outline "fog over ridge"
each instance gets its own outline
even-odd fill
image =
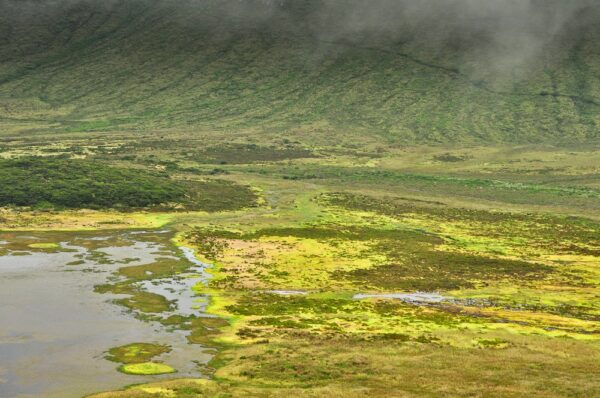
[[[525,70],[538,62],[554,62],[565,56],[600,20],[600,2],[590,0],[313,0],[33,0],[0,0],[0,11],[9,22],[25,24],[56,14],[66,13],[71,20],[78,18],[72,10],[91,9],[105,10],[114,7],[163,7],[171,12],[164,15],[191,28],[204,28],[213,23],[219,31],[240,27],[268,29],[309,37],[320,43],[340,43],[375,46],[408,46],[409,51],[425,48],[432,54],[440,53],[451,54],[459,63],[497,73],[512,73],[516,70]],[[207,24],[208,15],[214,20]]]

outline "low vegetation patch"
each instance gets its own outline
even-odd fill
[[[188,205],[185,206],[195,209],[212,212],[221,211],[233,211],[257,206],[258,195],[251,187],[224,180],[214,179],[210,179],[201,181],[186,182],[184,186],[189,190],[186,198]]]
[[[132,282],[123,282],[113,285],[109,284],[96,286],[94,290],[98,293],[107,293],[128,295],[128,297],[115,300],[116,303],[125,307],[132,311],[136,311],[148,314],[154,314],[172,310],[172,303],[163,296],[153,293],[143,291],[133,285]]]
[[[311,151],[297,146],[262,146],[254,144],[229,144],[210,147],[202,150],[193,154],[189,157],[199,163],[210,164],[242,164],[269,162],[316,157]]]
[[[167,258],[158,258],[155,263],[133,266],[123,267],[118,270],[118,274],[127,278],[130,280],[145,280],[158,279],[172,276],[184,272],[189,268],[189,264],[183,261],[177,259]]]
[[[523,261],[492,258],[461,253],[443,252],[430,250],[407,254],[394,252],[390,247],[395,242],[386,242],[377,246],[389,250],[387,254],[392,259],[395,255],[402,263],[384,265],[368,269],[359,269],[348,272],[340,272],[336,274],[340,277],[349,278],[362,286],[372,287],[389,291],[427,291],[450,290],[461,288],[470,288],[496,280],[511,278],[516,281],[540,279],[552,271],[550,267]]]
[[[462,162],[470,159],[471,157],[470,156],[462,155],[458,155],[450,153],[444,153],[446,154],[442,154],[434,156],[434,160],[441,162],[448,163]]]
[[[41,209],[69,209],[86,208],[93,209],[116,208],[128,209],[145,208],[194,209],[210,211],[234,210],[252,206],[256,203],[256,195],[250,188],[226,181],[212,180],[188,182],[173,180],[166,174],[153,171],[121,168],[113,167],[101,162],[56,157],[48,158],[34,157],[0,161],[0,184],[3,188],[0,192],[0,206],[23,206]]]
[[[116,168],[101,163],[63,158],[26,158],[12,160],[0,161],[0,184],[3,188],[0,194],[0,205],[32,206],[42,208],[95,208],[128,207],[138,208],[183,201],[186,195],[186,189],[181,185],[161,174],[144,171]]]
[[[34,249],[58,249],[60,246],[58,244],[54,243],[31,243],[33,244],[29,244],[28,247]]]
[[[134,343],[126,345],[112,348],[108,352],[105,358],[111,361],[126,364],[133,364],[149,362],[151,360],[155,357],[171,351],[170,347],[166,345],[147,343]]]
[[[126,364],[119,367],[118,370],[123,373],[133,375],[158,375],[165,374],[176,373],[175,369],[168,365],[160,363],[148,362],[143,363]]]

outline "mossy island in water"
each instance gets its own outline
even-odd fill
[[[32,243],[28,245],[29,248],[36,249],[58,249],[60,246],[58,244],[54,243]]]
[[[108,360],[123,364],[116,369],[120,372],[132,375],[156,375],[174,373],[177,371],[172,367],[161,362],[151,362],[154,358],[163,354],[171,352],[171,347],[167,345],[150,343],[133,343],[127,345],[111,348],[105,357]]]
[[[148,362],[155,357],[171,351],[171,347],[166,345],[149,343],[133,343],[127,345],[111,348],[105,358],[111,361],[126,364],[131,364]]]
[[[145,363],[125,364],[119,367],[118,370],[123,373],[133,375],[158,375],[165,374],[176,373],[176,370],[170,366],[162,363],[146,362]]]

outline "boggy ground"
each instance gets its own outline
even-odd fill
[[[335,190],[333,178],[311,185],[300,179],[276,184],[267,178],[253,180],[271,194],[271,209],[258,209],[245,216],[187,220],[179,242],[197,249],[204,261],[215,264],[209,286],[197,285],[197,293],[212,295],[209,310],[229,322],[207,330],[206,325],[190,326],[203,344],[210,342],[220,350],[211,364],[215,369],[212,381],[183,381],[132,388],[123,392],[102,394],[97,397],[162,396],[280,396],[285,393],[311,397],[396,396],[537,396],[542,397],[595,396],[600,386],[591,375],[598,373],[600,318],[598,299],[600,224],[589,218],[568,216],[555,212],[510,211],[512,203],[501,210],[407,197],[381,186],[369,193],[370,183]],[[414,293],[435,292],[445,299],[432,302],[378,298],[355,299],[356,294]]]
[[[123,168],[160,169],[173,181],[220,180],[249,187],[256,197],[252,202],[240,196],[239,205],[220,211],[189,211],[178,209],[134,209],[124,216],[122,211],[97,210],[37,211],[63,227],[62,220],[81,220],[83,214],[166,225],[178,231],[177,244],[193,248],[202,261],[213,264],[210,283],[196,285],[197,294],[211,296],[208,310],[215,318],[184,316],[159,317],[173,305],[163,297],[135,289],[137,283],[187,272],[168,260],[141,267],[121,267],[116,282],[95,288],[99,291],[130,294],[119,303],[136,312],[140,318],[159,320],[170,328],[187,330],[189,343],[215,347],[215,356],[206,372],[211,380],[179,380],[131,387],[123,391],[98,394],[94,397],[163,397],[232,396],[275,397],[290,394],[309,397],[423,397],[452,396],[495,397],[591,397],[599,395],[600,313],[598,283],[600,279],[600,182],[595,161],[600,155],[592,147],[563,149],[540,147],[502,148],[401,148],[366,145],[360,148],[347,146],[313,147],[297,142],[207,144],[195,150],[191,141],[184,148],[174,136],[173,140],[129,140],[112,149],[90,148],[86,158]],[[9,209],[15,229],[28,229],[18,222],[29,216],[31,227],[43,228],[29,210]],[[7,149],[5,157],[18,157],[37,146],[29,143]],[[67,144],[59,152],[67,155],[74,143]]]
[[[599,369],[593,361],[598,359],[599,308],[597,304],[598,224],[585,220],[561,217],[449,209],[389,198],[381,200],[361,195],[332,193],[315,196],[311,202],[322,210],[318,221],[292,227],[220,230],[197,229],[186,234],[189,243],[199,248],[217,265],[208,291],[213,295],[211,310],[232,322],[216,340],[225,347],[215,359],[215,380],[232,396],[277,396],[289,389],[302,396],[524,396],[595,396],[599,386],[590,376]],[[356,293],[414,292],[418,291],[438,292],[448,299],[439,303],[420,303],[381,299],[354,300]]]

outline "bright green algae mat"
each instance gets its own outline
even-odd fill
[[[32,243],[27,246],[34,249],[56,249],[60,247],[58,244],[54,243]]]
[[[165,364],[160,363],[148,362],[143,363],[129,364],[122,365],[118,368],[120,372],[127,374],[144,376],[145,375],[157,375],[173,373],[177,372],[175,369]]]

